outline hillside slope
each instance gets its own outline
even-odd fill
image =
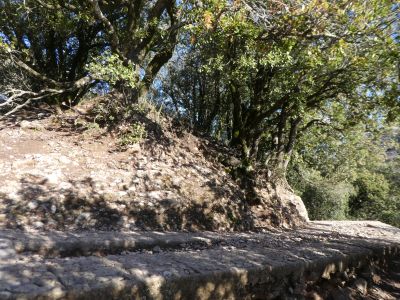
[[[80,113],[71,111],[57,116],[42,112],[32,112],[27,115],[23,114],[1,121],[0,130],[0,227],[43,230],[150,230],[246,230],[272,227],[288,227],[300,225],[304,222],[297,208],[303,209],[301,201],[290,192],[267,184],[257,188],[262,201],[256,205],[250,206],[246,204],[244,192],[229,174],[229,161],[234,159],[228,149],[209,140],[194,135],[171,119],[152,113],[137,116],[146,129],[147,135],[140,144],[121,148],[114,131],[102,129],[90,122],[83,106]]]

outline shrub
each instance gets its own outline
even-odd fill
[[[360,174],[353,184],[356,190],[356,194],[351,197],[349,203],[350,215],[357,218],[368,219],[381,219],[382,213],[386,211],[389,212],[394,208],[392,204],[389,200],[389,194],[390,186],[384,175],[376,173],[366,172]]]
[[[350,196],[355,192],[352,185],[344,182],[336,183],[329,182],[322,179],[306,185],[304,191],[301,196],[308,211],[310,219],[315,220],[341,220],[346,219],[348,212],[348,204]]]
[[[395,210],[386,210],[381,213],[379,220],[383,222],[400,228],[400,211],[398,208]]]
[[[113,127],[118,124],[134,121],[138,115],[146,115],[147,111],[143,105],[139,104],[132,104],[126,103],[126,99],[121,99],[118,97],[113,97],[113,99],[108,99],[110,96],[104,100],[97,104],[93,111],[95,117],[94,121],[99,124],[103,126],[108,126]]]
[[[132,124],[125,129],[126,130],[121,131],[119,139],[118,144],[123,147],[134,144],[140,143],[144,139],[147,137],[147,132],[144,124],[139,122]]]

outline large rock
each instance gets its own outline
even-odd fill
[[[283,206],[290,208],[292,212],[293,211],[298,214],[298,216],[306,222],[309,222],[309,218],[308,213],[303,201],[302,201],[301,197],[298,196],[294,194],[291,190],[286,187],[282,186],[277,186],[276,189],[276,193],[278,196]]]

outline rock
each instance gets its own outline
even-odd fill
[[[163,274],[163,276],[167,277],[171,277],[172,275],[172,273],[168,271],[164,271]]]
[[[182,183],[183,179],[182,177],[173,177],[172,180],[172,185],[177,188],[180,187],[181,183]]]
[[[19,124],[22,129],[27,129],[42,130],[44,128],[43,125],[36,121],[30,121],[24,120],[19,123],[21,124]]]
[[[359,279],[356,279],[353,285],[355,289],[361,293],[362,295],[366,295],[367,294],[367,290],[368,284],[366,280],[362,278],[357,278]]]
[[[30,210],[34,210],[38,208],[39,205],[37,201],[30,201],[27,205]]]
[[[160,247],[158,246],[156,246],[152,249],[153,253],[160,253],[162,251]]]
[[[61,176],[62,176],[62,174],[60,170],[56,171],[55,171],[47,176],[47,179],[48,183],[53,184],[58,184],[59,181]]]
[[[119,185],[118,188],[124,191],[128,191],[129,190],[129,186],[125,183],[123,183]]]
[[[141,183],[141,179],[140,178],[142,177],[138,177],[134,179],[130,182],[133,184],[140,184]]]
[[[163,198],[163,193],[160,191],[152,191],[147,194],[148,197],[153,199],[160,200]]]
[[[344,289],[338,288],[340,289],[335,289],[331,291],[330,296],[329,294],[330,298],[328,299],[337,300],[349,300],[353,299],[351,296],[350,292],[346,289]]]
[[[4,249],[7,250],[12,249],[12,244],[9,240],[1,238],[0,239],[0,249]]]
[[[140,169],[136,171],[136,177],[139,178],[144,178],[146,176],[146,172],[144,170],[140,170]]]
[[[47,225],[52,227],[56,227],[58,225],[56,221],[48,217],[47,220]]]
[[[374,284],[379,284],[381,281],[381,277],[379,275],[375,274],[373,275],[372,276],[372,280]]]
[[[210,180],[209,179],[208,183],[210,187],[217,187],[219,185],[219,181],[215,178],[214,178]]]
[[[316,300],[323,300],[323,297],[318,294],[319,293],[313,292],[311,292],[307,294],[307,298],[305,299]]]
[[[71,162],[71,161],[68,157],[64,156],[60,156],[58,159],[61,163],[66,164],[70,164]]]
[[[327,265],[326,266],[321,276],[323,278],[328,280],[331,279],[331,274],[335,272],[336,268],[335,264],[333,263]]]
[[[59,188],[65,190],[71,189],[72,188],[72,184],[68,182],[62,182],[59,184]]]
[[[287,189],[287,187],[281,186],[278,185],[276,189],[276,194],[280,196],[279,197],[281,202],[284,207],[294,207],[296,210],[299,217],[304,221],[309,222],[309,218],[307,210],[301,198],[292,192]]]
[[[0,213],[0,222],[5,222],[7,219],[7,215],[2,213],[1,215]]]
[[[37,221],[33,223],[33,226],[38,229],[43,228],[44,227],[44,223],[40,221]]]
[[[85,213],[82,213],[76,218],[75,223],[77,223],[81,222],[85,220],[89,220],[91,216],[91,214],[87,212],[83,212]]]
[[[129,147],[127,149],[128,153],[132,154],[136,154],[141,152],[141,148],[140,144],[136,143],[136,144],[129,145]]]
[[[118,194],[119,197],[124,197],[128,195],[129,194],[125,191],[119,191]]]

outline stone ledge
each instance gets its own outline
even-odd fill
[[[211,232],[196,233],[174,232],[105,232],[105,231],[73,233],[59,232],[37,233],[12,230],[0,230],[0,242],[7,243],[8,247],[12,253],[22,254],[27,252],[39,254],[48,257],[63,256],[86,256],[94,254],[113,254],[125,251],[135,251],[145,249],[151,249],[158,246],[158,247],[171,249],[180,248],[182,244],[197,245],[208,245],[221,241],[227,238]]]
[[[0,231],[0,248],[3,252],[3,257],[0,261],[0,299],[134,299],[142,297],[149,299],[221,299],[246,298],[257,290],[265,300],[272,297],[274,289],[284,283],[288,286],[294,286],[296,282],[305,278],[327,278],[333,273],[344,270],[351,266],[355,267],[378,260],[384,260],[400,254],[400,230],[379,222],[312,222],[307,228],[291,231],[260,233],[239,233],[235,234],[213,233],[192,234],[160,233],[112,233],[115,238],[127,238],[137,251],[142,240],[146,247],[169,245],[173,241],[176,245],[201,239],[209,241],[208,246],[198,249],[194,248],[172,249],[154,252],[129,252],[119,255],[62,257],[50,258],[34,253],[17,253],[15,246],[19,242],[27,246],[24,251],[31,251],[50,248],[34,246],[31,241],[46,241],[54,248],[62,244],[62,234],[25,234],[25,243],[16,232],[14,239],[11,231]],[[81,233],[72,240],[70,245],[76,245],[86,239],[86,244],[91,243],[89,236],[93,233]],[[91,238],[99,240],[111,233],[97,233]],[[102,245],[109,244],[104,240]],[[64,235],[66,239],[71,235]]]

